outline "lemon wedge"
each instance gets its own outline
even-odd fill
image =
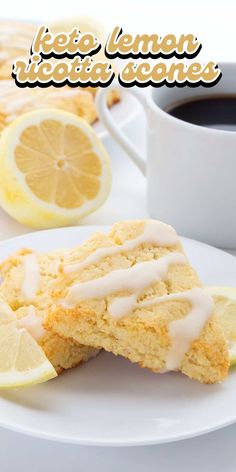
[[[57,376],[56,371],[46,357],[43,351],[26,329],[18,327],[17,321],[13,313],[7,304],[0,300],[0,389],[7,388],[15,388],[28,386],[44,382]]]
[[[226,338],[228,342],[230,359],[230,364],[235,366],[236,362],[236,288],[224,287],[212,287],[208,286],[210,287],[205,287],[206,291],[213,297],[215,304],[216,310],[216,314],[218,318],[224,332]]]
[[[3,131],[0,141],[0,173],[1,177],[0,190],[0,203],[7,213],[19,222],[34,228],[45,228],[68,225],[77,222],[83,217],[100,207],[109,194],[111,183],[111,173],[109,157],[103,145],[91,127],[82,119],[70,113],[55,109],[41,109],[21,115]]]

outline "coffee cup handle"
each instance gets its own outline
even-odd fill
[[[109,109],[107,103],[106,97],[108,92],[112,89],[119,89],[123,95],[125,93],[129,93],[137,98],[145,110],[147,108],[147,104],[146,97],[140,90],[132,88],[127,90],[122,87],[116,82],[109,87],[99,90],[96,96],[96,105],[99,117],[102,122],[111,135],[116,141],[124,150],[137,166],[145,176],[145,169],[146,167],[145,162],[141,155],[136,148],[132,143],[119,128],[115,122]]]

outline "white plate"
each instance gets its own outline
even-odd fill
[[[117,446],[122,445],[143,445],[169,442],[199,435],[216,429],[236,421],[236,372],[232,371],[227,381],[218,385],[203,385],[180,374],[156,375],[125,360],[108,353],[103,353],[93,360],[76,369],[68,371],[56,379],[44,384],[23,390],[7,392],[2,391],[0,397],[0,425],[30,435],[59,441],[89,445]],[[195,241],[183,238],[183,244],[191,261],[198,271],[205,284],[234,285],[236,280],[236,258],[214,248]],[[51,230],[29,234],[0,243],[0,258],[3,259],[12,252],[22,247],[29,247],[41,251],[45,251],[79,244],[93,232],[104,227],[90,227],[92,226]]]

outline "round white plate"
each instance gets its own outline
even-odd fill
[[[97,358],[78,368],[73,369],[45,384],[18,391],[1,391],[0,396],[0,425],[30,435],[59,441],[89,445],[115,446],[126,445],[143,445],[169,442],[199,435],[216,429],[236,421],[236,372],[232,370],[227,381],[218,385],[203,385],[180,374],[174,373],[162,375],[154,374],[110,353],[102,353]],[[204,284],[235,286],[236,276],[236,258],[214,248],[195,241],[183,238],[183,244],[192,263],[198,271]],[[97,230],[107,227],[86,227],[68,228],[45,231],[28,234],[0,243],[0,258],[3,259],[16,250],[22,247],[28,247],[41,251],[45,251],[79,244]]]

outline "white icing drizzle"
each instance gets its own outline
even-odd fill
[[[24,261],[23,265],[24,271],[24,276],[22,284],[22,292],[25,297],[30,300],[34,298],[38,289],[40,275],[39,266],[36,255],[34,254],[29,254],[24,257]]]
[[[137,294],[132,294],[134,295],[120,297],[116,297],[109,305],[109,313],[115,318],[120,318],[127,314],[131,312],[135,306],[137,301]]]
[[[79,301],[94,298],[102,298],[113,293],[125,290],[129,290],[133,292],[132,297],[120,297],[114,302],[110,304],[109,311],[112,316],[118,317],[126,315],[131,311],[143,289],[151,285],[159,280],[165,280],[168,270],[170,264],[187,264],[187,260],[183,253],[171,252],[157,260],[152,260],[138,263],[131,267],[126,269],[120,269],[112,271],[105,275],[97,279],[90,280],[86,282],[76,283],[69,288],[68,293],[63,302],[64,306],[75,306]]]
[[[126,241],[121,245],[99,248],[89,255],[86,259],[81,261],[77,263],[71,264],[64,266],[64,272],[67,273],[75,272],[81,270],[85,268],[89,265],[98,263],[103,258],[112,256],[118,254],[122,252],[130,251],[142,244],[153,244],[157,246],[166,247],[175,245],[179,243],[179,239],[174,229],[170,226],[159,221],[155,220],[146,220],[144,228],[143,233],[137,237]]]
[[[26,329],[36,341],[39,341],[44,336],[45,332],[45,331],[42,325],[42,318],[39,316],[37,316],[35,307],[31,305],[31,306],[28,307],[28,311],[27,315],[21,318],[17,321],[18,326]]]
[[[214,309],[213,299],[202,288],[194,288],[184,292],[171,294],[153,298],[149,300],[143,301],[136,305],[136,308],[146,307],[172,300],[184,300],[190,303],[192,307],[185,317],[172,321],[169,326],[169,335],[172,342],[170,350],[169,350],[166,362],[166,371],[175,370],[179,369],[182,361],[185,355],[188,351],[192,342],[197,339],[198,339],[205,324],[212,314]]]

